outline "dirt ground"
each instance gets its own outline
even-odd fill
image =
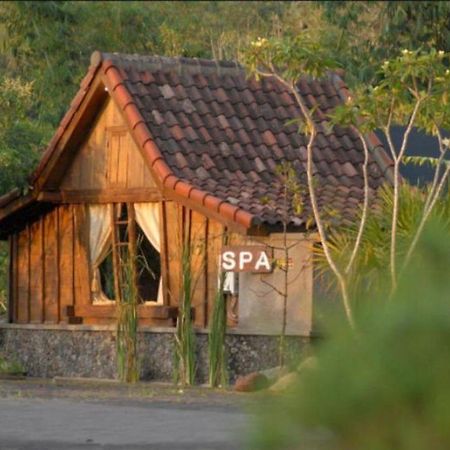
[[[26,378],[22,379],[0,379],[0,398],[12,397],[17,398],[40,398],[44,399],[57,398],[93,400],[121,400],[125,399],[144,402],[153,401],[177,403],[195,403],[213,405],[245,406],[250,402],[255,395],[238,393],[230,389],[214,389],[198,386],[182,388],[170,383],[146,382],[141,382],[129,385],[111,380],[73,379],[57,378],[51,379]]]

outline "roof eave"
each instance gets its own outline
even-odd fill
[[[235,223],[246,231],[253,228],[262,226],[260,219],[244,210],[194,186],[178,177],[167,164],[161,152],[157,146],[132,96],[125,86],[125,81],[119,69],[112,59],[104,59],[101,66],[104,82],[111,96],[122,113],[129,127],[131,133],[158,185],[163,192],[172,192],[187,200],[191,201],[204,211],[211,211],[215,217],[229,223]],[[92,57],[96,60],[103,55],[98,52]]]

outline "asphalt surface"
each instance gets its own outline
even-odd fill
[[[244,448],[243,439],[250,417],[240,409],[229,404],[181,403],[156,401],[144,402],[137,399],[115,399],[95,401],[91,399],[57,398],[30,398],[19,396],[0,398],[0,450],[66,450],[85,449],[98,450],[118,449],[135,450],[139,449],[178,450],[234,450]]]

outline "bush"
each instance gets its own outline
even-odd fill
[[[0,354],[0,374],[15,375],[20,375],[24,374],[24,370],[21,364],[18,362],[14,360],[10,360],[6,359],[3,355]]]
[[[295,388],[286,396],[271,404],[267,414],[260,417],[258,430],[254,443],[255,448],[265,449],[300,448],[305,435],[303,430],[321,428],[332,432],[333,438],[328,441],[326,449],[367,450],[442,450],[450,448],[450,385],[449,381],[450,361],[448,350],[450,343],[450,316],[448,302],[450,283],[448,272],[450,265],[450,236],[446,230],[434,231],[425,235],[416,259],[402,279],[396,296],[387,304],[375,298],[359,319],[359,331],[355,336],[347,327],[339,329],[320,351],[318,368],[305,374]]]

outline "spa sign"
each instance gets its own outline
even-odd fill
[[[270,249],[264,246],[225,246],[222,250],[220,263],[222,271],[231,272],[243,272],[266,273],[272,272],[272,253]]]

